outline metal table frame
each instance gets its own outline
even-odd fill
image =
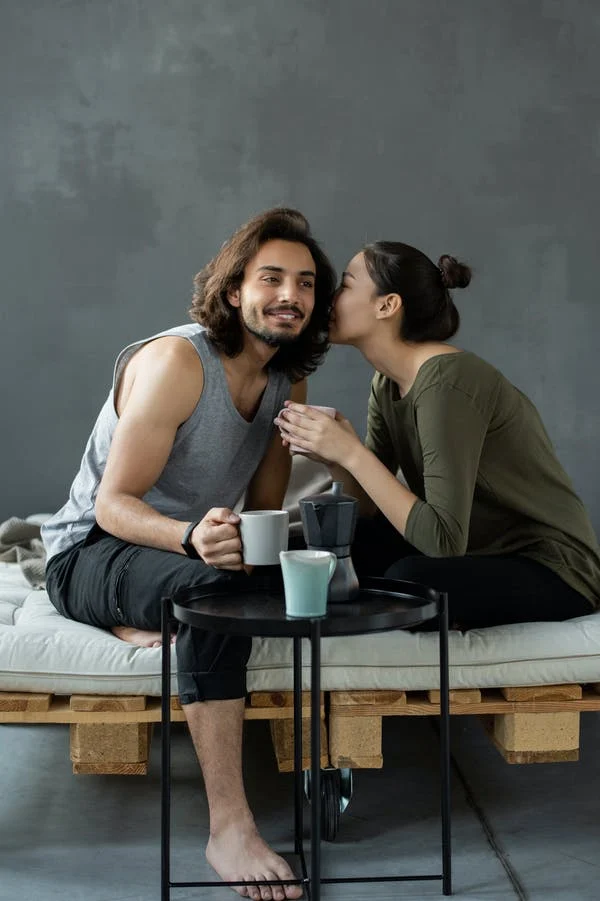
[[[440,725],[440,741],[442,873],[389,876],[321,878],[321,772],[320,763],[321,619],[309,619],[310,658],[311,794],[310,874],[306,864],[303,836],[302,715],[302,636],[293,636],[294,738],[294,849],[302,867],[302,877],[293,881],[261,882],[256,885],[282,885],[299,884],[306,887],[310,901],[320,901],[322,884],[422,881],[441,880],[443,895],[451,895],[451,830],[448,639],[448,614],[447,595],[442,592],[431,592],[436,595],[439,620]],[[228,886],[239,887],[247,882],[203,881],[172,881],[170,861],[171,827],[171,741],[170,686],[171,679],[170,644],[170,625],[173,619],[173,606],[170,598],[164,598],[162,610],[161,781],[161,901],[171,901],[171,888]]]

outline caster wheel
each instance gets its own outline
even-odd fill
[[[321,770],[321,829],[322,839],[326,841],[334,841],[339,830],[341,814],[346,810],[352,796],[353,788],[352,770],[348,769],[331,769]],[[311,784],[310,771],[306,770],[304,774],[304,790],[307,801],[311,802]]]
[[[321,834],[324,841],[334,841],[337,836],[339,830],[341,811],[341,782],[339,769],[324,770],[321,775]]]

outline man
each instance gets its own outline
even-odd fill
[[[329,309],[335,285],[334,273],[300,212],[278,208],[261,214],[242,227],[196,277],[190,323],[126,347],[117,360],[112,389],[94,427],[67,503],[43,528],[48,553],[47,586],[51,600],[63,615],[111,630],[122,639],[142,646],[160,645],[160,601],[180,587],[226,581],[251,587],[264,582],[266,576],[244,570],[235,504],[245,491],[245,509],[274,509],[282,506],[290,471],[290,457],[272,423],[286,398],[305,401],[305,377],[316,368],[326,350]],[[252,639],[212,635],[180,624],[176,639],[179,693],[203,773],[210,810],[210,837],[206,852],[208,861],[226,882],[294,879],[288,865],[267,846],[257,831],[243,788],[241,758],[246,666]],[[300,898],[300,886],[275,887],[248,885],[237,890],[244,898],[265,899]]]

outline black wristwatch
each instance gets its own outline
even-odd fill
[[[200,559],[200,556],[192,543],[191,537],[194,530],[199,524],[200,520],[189,524],[185,531],[182,539],[181,544],[187,556],[192,559]]]

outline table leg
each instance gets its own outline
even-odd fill
[[[303,753],[302,742],[302,639],[294,636],[293,643],[294,732],[294,836],[295,854],[303,856],[303,793],[302,760]]]
[[[311,845],[311,868],[310,895],[311,901],[320,901],[320,882],[321,806],[320,734],[320,657],[321,625],[319,619],[313,619],[311,623],[311,669],[310,673],[311,687]]]
[[[161,696],[161,901],[170,901],[170,792],[171,784],[170,761],[170,729],[171,725],[170,710],[170,686],[171,678],[170,655],[171,651],[170,632],[170,599],[166,598],[162,602],[162,673]]]
[[[442,879],[443,895],[452,895],[451,870],[451,810],[450,787],[450,736],[448,650],[448,594],[442,593],[440,597],[439,665],[440,669],[440,736],[441,770],[442,784],[441,788],[442,846]]]

